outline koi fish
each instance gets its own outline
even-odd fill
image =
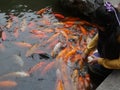
[[[64,90],[64,86],[62,80],[59,80],[56,87],[56,90]]]
[[[40,10],[35,13],[41,15],[47,10],[48,10],[48,7],[41,9]]]
[[[56,61],[53,61],[51,62],[43,69],[42,74],[43,75],[50,69],[54,66],[55,62]]]
[[[26,52],[25,56],[28,57],[32,55],[37,49],[40,45],[41,44],[35,44]]]
[[[35,23],[31,21],[28,23],[28,27],[30,28],[36,25],[35,24]]]
[[[2,34],[2,40],[5,41],[7,37],[6,33],[3,31]]]
[[[19,35],[18,29],[17,26],[14,30],[14,31],[13,35],[17,38]]]
[[[87,74],[85,76],[85,84],[86,90],[90,90],[91,86],[92,88],[90,80],[90,76],[91,75]]]
[[[68,58],[72,56],[72,55],[76,55],[75,54],[77,50],[78,49],[73,49],[67,53],[64,58],[65,58],[65,63],[68,59]]]
[[[1,42],[0,45],[0,51],[5,51],[5,47]]]
[[[31,47],[33,46],[29,43],[23,42],[14,42],[14,44],[20,47]]]
[[[66,90],[73,90],[73,87],[70,85],[72,85],[71,80],[71,76],[69,72],[68,73],[68,68],[65,62],[64,63],[62,56],[58,61],[58,65],[56,66],[59,66],[61,73],[62,77],[62,81],[63,81],[65,87],[63,88]]]
[[[12,25],[13,24],[13,20],[12,19],[8,19],[6,27],[7,28],[9,29]]]
[[[66,21],[65,23],[64,21],[64,26],[68,28],[69,27],[73,26],[75,23],[76,22],[70,21]]]
[[[57,60],[62,57],[65,57],[63,56],[67,53],[68,49],[69,48],[65,48],[62,50],[61,51],[56,58],[56,60]]]
[[[15,87],[17,84],[15,81],[7,80],[5,81],[0,81],[0,87]]]
[[[61,21],[76,21],[80,20],[80,18],[72,17],[66,17]]]
[[[28,72],[30,74],[40,68],[45,64],[47,63],[45,62],[40,62],[38,63],[31,68],[30,69]]]
[[[71,77],[73,85],[73,90],[78,90],[78,83],[79,73],[77,69],[76,68],[73,72]]]
[[[45,33],[39,30],[32,30],[30,31],[32,34],[41,35],[45,35]]]
[[[21,57],[17,55],[13,55],[14,62],[22,67],[24,64],[24,63]]]
[[[50,33],[54,31],[53,29],[48,28],[41,30],[46,33]]]
[[[55,46],[51,54],[52,57],[56,57],[56,55],[60,52],[62,45],[61,41],[60,43],[59,41]]]
[[[58,69],[57,68],[56,73],[57,80],[62,80],[62,77],[60,69]]]
[[[47,44],[48,43],[57,37],[60,33],[57,33],[53,35],[47,40]]]
[[[0,80],[2,78],[14,76],[17,77],[29,77],[30,76],[27,72],[21,71],[22,72],[17,71],[19,72],[11,72],[4,75],[0,76]]]
[[[66,32],[65,31],[61,31],[62,35],[66,38],[66,41],[68,41],[68,36]]]
[[[80,76],[79,75],[78,84],[78,90],[86,90],[85,87],[86,89],[85,84],[84,80],[85,82],[84,77]]]
[[[57,13],[53,13],[56,18],[60,19],[64,19],[66,17],[61,14]]]
[[[21,23],[21,28],[20,29],[22,32],[25,31],[27,24],[26,19],[24,18]]]
[[[87,35],[87,31],[83,26],[79,25],[81,32],[85,35]]]

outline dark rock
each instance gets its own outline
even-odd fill
[[[80,17],[84,19],[90,19],[88,18],[93,15],[90,14],[96,11],[95,10],[99,7],[101,7],[99,6],[104,4],[103,0],[59,0],[60,2],[60,6],[61,4],[62,9],[66,11],[72,15]]]

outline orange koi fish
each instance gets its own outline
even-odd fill
[[[56,58],[56,60],[57,60],[62,57],[65,57],[63,56],[67,53],[68,49],[69,48],[66,48],[62,50],[61,51]]]
[[[53,13],[56,18],[60,19],[64,19],[66,17],[61,14],[57,13]]]
[[[58,40],[54,40],[54,41],[50,43],[50,45],[46,48],[49,49],[53,49],[53,48],[58,42]]]
[[[31,21],[28,23],[28,27],[30,28],[36,25],[35,24],[35,23]]]
[[[14,44],[20,47],[31,47],[33,46],[29,43],[23,42],[14,42]]]
[[[6,33],[3,31],[2,34],[2,40],[5,41],[7,37]]]
[[[38,49],[39,50],[37,50],[33,53],[39,54],[46,53],[43,51]]]
[[[32,34],[41,35],[45,35],[45,33],[39,30],[32,30],[30,31]]]
[[[65,21],[76,21],[80,20],[80,18],[72,17],[66,17],[62,20]]]
[[[0,81],[0,87],[15,87],[17,84],[15,81],[7,80],[5,81]]]
[[[72,63],[73,62],[76,62],[77,60],[81,60],[82,58],[80,54],[75,54],[73,58],[71,58]]]
[[[59,80],[56,87],[56,90],[64,90],[64,86],[62,80]]]
[[[85,86],[84,77],[80,76],[79,75],[78,84],[78,90],[87,90],[85,89],[86,87]]]
[[[42,8],[44,9],[40,9],[40,10],[35,13],[40,15],[44,13],[48,8]]]
[[[73,21],[68,21],[64,22],[65,27],[67,27],[67,28],[72,26],[76,23]]]
[[[12,19],[8,19],[6,27],[7,28],[9,29],[12,25],[13,24],[13,20]]]
[[[85,75],[86,80],[90,83],[90,75],[88,74]]]
[[[59,64],[61,65],[61,69],[62,77],[64,84],[65,88],[64,86],[65,90],[74,90],[71,88],[74,88],[70,85],[72,85],[71,80],[71,76],[69,72],[68,73],[68,68],[66,64],[65,63],[62,58],[58,61],[61,62]]]
[[[64,90],[64,86],[62,80],[62,74],[59,68],[58,70],[57,68],[56,73],[57,80],[56,83],[56,90]]]
[[[73,49],[67,53],[64,58],[65,58],[65,63],[68,59],[68,58],[74,55],[75,55],[75,54],[77,50],[78,49]]]
[[[48,28],[41,30],[46,33],[50,33],[54,31],[53,29]]]
[[[31,68],[30,69],[28,72],[30,75],[32,73],[43,66],[44,64],[45,66],[46,62],[40,62],[38,63]]]
[[[42,24],[46,25],[50,25],[52,23],[47,19],[46,18],[41,21],[42,23]]]
[[[50,69],[54,66],[55,62],[56,61],[53,61],[51,62],[43,69],[42,74],[43,75]]]
[[[53,35],[47,40],[47,44],[48,43],[55,39],[60,33],[57,33]]]
[[[35,44],[26,52],[25,56],[28,57],[32,55],[38,48],[40,45],[41,44]]]
[[[61,28],[59,29],[63,31],[67,34],[72,34],[72,33],[69,29],[63,28]]]
[[[61,31],[62,35],[66,38],[66,41],[68,41],[68,36],[66,32],[65,31]]]
[[[81,32],[85,35],[87,35],[87,31],[83,26],[79,25]]]

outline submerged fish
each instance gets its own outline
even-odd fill
[[[9,29],[12,25],[13,24],[13,20],[12,19],[8,19],[6,27],[7,28]]]
[[[24,18],[21,23],[21,28],[20,29],[22,32],[25,31],[27,24],[26,19]]]
[[[6,33],[3,31],[2,33],[2,37],[1,37],[3,41],[5,41],[7,37]]]
[[[31,47],[33,46],[29,43],[25,42],[15,42],[13,43],[20,47]]]
[[[55,46],[51,54],[52,57],[54,57],[60,52],[62,45],[61,41],[60,43],[59,41]]]
[[[22,67],[24,64],[24,62],[21,57],[17,55],[13,55],[14,62]]]
[[[56,90],[64,90],[64,88],[62,80],[59,80],[56,87]]]
[[[0,87],[15,87],[17,84],[15,81],[7,80],[5,81],[0,81]]]
[[[17,71],[19,72],[12,72],[5,74],[1,76],[0,75],[0,80],[2,78],[14,76],[17,77],[26,77],[30,76],[27,72],[21,71],[22,72]]]
[[[40,45],[41,44],[35,44],[26,52],[25,56],[28,57],[32,55],[37,49]]]
[[[64,86],[62,80],[62,75],[60,74],[62,74],[60,70],[58,68],[56,71],[57,83],[56,82],[57,86],[56,84],[56,90],[64,90]]]

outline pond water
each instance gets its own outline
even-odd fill
[[[62,11],[57,0],[33,0],[35,1],[29,0],[0,0],[0,90],[56,90],[56,66],[54,63],[54,59],[50,57],[52,56],[50,54],[54,47],[52,46],[58,43],[58,39],[66,43],[65,40],[67,40],[70,33],[70,40],[69,43],[72,43],[71,41],[75,38],[76,39],[83,36],[84,40],[80,40],[84,43],[86,42],[84,42],[86,38],[91,39],[87,36],[91,37],[95,34],[94,29],[96,32],[96,29],[90,26],[88,26],[92,24],[86,23],[89,24],[89,25],[84,27],[83,30],[87,27],[88,31],[93,30],[90,35],[85,31],[80,31],[79,28],[83,28],[77,24],[84,24],[79,21],[74,23],[76,24],[69,28],[70,23],[72,22],[67,22],[68,26],[64,27],[63,28],[63,23],[59,22],[59,19],[56,19],[55,14],[54,14],[50,12],[54,12],[62,13]],[[37,14],[37,11],[42,10],[40,9],[45,9],[45,12],[41,15]],[[65,90],[71,90],[66,85]],[[76,45],[76,40],[74,44],[74,41],[73,44],[72,50],[75,45]],[[65,37],[63,38],[62,39],[61,33]],[[80,33],[86,34],[85,35],[85,36],[81,34]],[[62,15],[58,17],[62,18]],[[75,18],[76,21],[79,18]],[[68,36],[65,36],[67,32]],[[58,36],[59,37],[55,37],[54,35]],[[64,12],[65,15],[68,14]],[[62,28],[60,32],[60,29],[58,28]],[[70,20],[74,20],[73,18]],[[54,36],[54,40],[53,38],[52,36]],[[81,48],[84,49],[84,47]],[[30,73],[30,75],[27,74]]]
[[[40,17],[34,13],[37,11],[48,6],[51,6],[54,10],[55,11],[59,11],[56,0],[0,0],[0,31],[5,31],[7,35],[7,39],[4,41],[3,42],[1,38],[0,41],[5,46],[1,46],[0,51],[0,81],[8,80],[12,80],[17,82],[17,87],[0,87],[0,90],[53,90],[55,87],[55,82],[56,78],[54,69],[49,72],[49,74],[45,74],[45,76],[44,77],[40,75],[40,71],[36,72],[35,74],[30,76],[31,77],[26,77],[22,78],[10,76],[8,77],[1,78],[2,75],[13,72],[27,71],[31,67],[37,63],[41,61],[40,60],[38,56],[33,56],[33,58],[27,58],[23,56],[25,52],[28,49],[24,48],[17,47],[11,42],[20,42],[20,41],[32,43],[32,44],[40,41],[37,39],[31,39],[28,37],[24,37],[27,35],[29,36],[27,32],[21,33],[19,38],[15,38],[12,34],[14,32],[15,28],[20,28],[20,24],[25,21],[25,23],[35,22],[37,23],[40,19]],[[13,58],[14,55],[19,55],[22,60],[24,61],[24,65],[22,66],[21,67],[22,63],[20,62],[16,62]],[[10,28],[5,28],[5,27],[9,22],[9,21],[8,20],[12,17],[9,15],[13,15],[14,21],[15,22],[10,22],[12,25]],[[50,60],[46,60],[48,64],[49,61]],[[32,28],[35,28],[34,24]],[[27,27],[26,29],[28,29]]]

